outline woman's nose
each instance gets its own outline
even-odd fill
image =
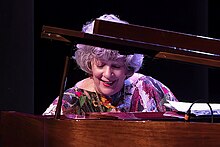
[[[113,76],[114,75],[112,70],[111,67],[107,66],[104,70],[103,75],[107,78],[109,78]]]

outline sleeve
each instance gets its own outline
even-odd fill
[[[76,104],[77,103],[79,98],[78,97],[77,95],[78,93],[77,89],[74,87],[72,88],[71,88],[65,91],[63,96],[61,110],[61,115],[64,115],[62,114],[74,105],[72,104]],[[42,115],[55,115],[56,109],[58,102],[59,97],[57,97],[49,106],[46,110]]]

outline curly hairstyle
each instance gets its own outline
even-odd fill
[[[77,44],[77,50],[76,50],[74,58],[81,69],[87,73],[90,74],[92,73],[91,65],[91,61],[94,59],[98,59],[115,60],[115,59],[124,57],[125,59],[125,66],[129,73],[131,73],[127,76],[131,76],[141,68],[143,62],[143,58],[144,58],[143,54],[123,55],[119,54],[119,51],[115,50],[106,49],[104,48],[87,45],[81,44]],[[121,20],[116,15],[110,14],[105,14],[101,16],[98,19],[116,22],[119,23],[123,23],[128,24],[128,22]],[[83,26],[82,30],[83,32],[92,34],[93,33],[94,21],[95,20],[85,23],[87,24]]]

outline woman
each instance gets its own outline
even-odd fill
[[[73,87],[65,91],[62,104],[61,114],[72,114],[85,115],[86,112],[159,112],[163,112],[167,110],[163,104],[164,100],[178,101],[167,87],[157,80],[136,72],[141,68],[143,60],[143,54],[125,55],[120,55],[118,51],[101,48],[82,44],[78,44],[75,54],[75,59],[80,68],[90,75],[89,77],[80,81]],[[99,17],[99,19],[121,23],[128,23],[123,21],[114,15],[105,15]],[[54,115],[55,113],[58,97],[43,114],[44,115]],[[94,20],[83,26],[83,32],[89,33],[93,33]]]

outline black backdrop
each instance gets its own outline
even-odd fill
[[[0,36],[5,38],[5,43],[0,47],[4,50],[3,63],[4,74],[0,76],[2,80],[1,87],[3,95],[1,99],[1,110],[13,110],[31,113],[40,114],[46,109],[55,97],[59,94],[60,84],[62,76],[65,56],[69,53],[70,47],[62,43],[40,38],[41,29],[43,25],[47,25],[77,30],[81,30],[82,25],[87,21],[97,17],[105,13],[112,13],[120,16],[120,18],[126,20],[130,23],[140,25],[174,31],[192,34],[207,36],[215,38],[220,38],[219,25],[219,16],[220,12],[217,2],[205,0],[196,0],[192,1],[188,0],[180,1],[171,0],[167,1],[158,0],[142,1],[127,1],[123,0],[117,1],[103,1],[99,0],[87,1],[89,0],[81,1],[65,0],[61,1],[53,0],[28,0],[20,2],[1,2],[0,8],[1,16],[1,27],[3,30]],[[140,72],[151,76],[159,80],[169,87],[180,101],[193,101],[200,98],[208,98],[214,102],[220,102],[220,93],[218,89],[220,68],[211,68],[192,64],[163,60],[157,60],[149,61],[145,60],[144,65]],[[77,68],[76,64],[72,60],[68,78],[67,88],[73,86],[75,82],[85,77],[85,74]],[[10,31],[13,37],[19,37],[19,43],[25,47],[13,43],[14,41],[6,35]],[[11,53],[19,53],[19,59],[15,58]],[[26,48],[22,53],[16,49]],[[10,68],[8,62],[13,62],[9,64],[14,68]],[[20,34],[15,36],[12,32]],[[12,76],[12,72],[15,75],[20,76]],[[8,27],[9,24],[14,27]]]

